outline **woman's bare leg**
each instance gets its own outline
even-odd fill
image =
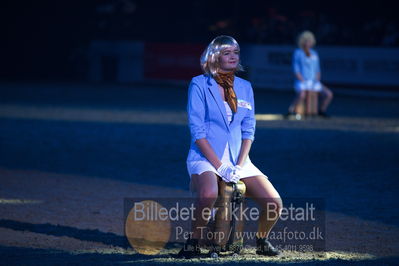
[[[297,108],[297,106],[299,103],[304,101],[306,97],[306,91],[300,91],[299,93],[298,91],[292,103],[289,107],[289,113],[295,113]]]
[[[333,94],[331,90],[325,86],[323,84],[323,90],[322,88],[321,94],[322,100],[320,106],[320,111],[325,113],[327,109],[333,98]]]
[[[192,221],[192,238],[197,239],[201,239],[201,228],[207,226],[208,220],[202,218],[202,213],[204,208],[212,208],[217,198],[218,194],[218,187],[217,178],[216,174],[210,171],[206,171],[200,175],[195,174],[191,176],[191,181],[190,188],[196,195],[195,207],[194,214],[195,221]]]
[[[260,175],[258,176],[249,177],[241,179],[246,185],[246,196],[254,199],[261,209],[261,213],[258,222],[258,231],[257,236],[260,238],[264,238],[268,236],[271,230],[279,218],[283,207],[281,198],[279,194],[269,180],[264,176]]]
[[[307,115],[311,115],[312,113],[312,109],[311,100],[312,94],[311,96],[312,92],[309,90],[306,91],[305,110],[306,108],[305,114]]]

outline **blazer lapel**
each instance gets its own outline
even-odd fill
[[[234,91],[236,94],[237,100],[240,99],[241,99],[241,91],[238,84],[240,83],[237,81],[237,77],[235,77],[234,80],[234,86],[233,84]],[[231,122],[230,126],[232,126],[236,121],[240,121],[235,117],[237,116],[240,109],[237,105],[237,112],[235,113],[233,113],[233,120]]]
[[[235,77],[234,82],[234,91],[236,95],[237,99],[241,99],[241,91],[239,86],[239,82],[237,78],[238,77]]]
[[[223,117],[223,119],[228,130],[229,130],[229,123],[228,123],[226,110],[217,84],[216,82],[213,78],[209,77],[208,83],[209,87],[208,87],[212,95],[215,100],[220,111]]]

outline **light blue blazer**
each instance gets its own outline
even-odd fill
[[[292,65],[294,73],[300,73],[306,81],[307,80],[315,80],[316,78],[317,73],[320,72],[320,66],[318,53],[313,49],[310,49],[310,57],[306,56],[305,52],[302,49],[298,48],[293,53]]]
[[[237,112],[233,115],[233,119],[229,125],[223,100],[216,82],[211,76],[204,74],[194,77],[191,81],[189,86],[187,110],[189,126],[191,135],[191,143],[187,161],[207,160],[195,143],[196,139],[206,138],[215,152],[219,159],[221,159],[227,143],[229,143],[230,153],[233,159],[233,163],[236,164],[240,152],[242,139],[249,139],[254,140],[255,126],[256,124],[255,115],[253,90],[251,84],[247,81],[238,77],[234,78],[234,89],[237,96],[238,103]]]

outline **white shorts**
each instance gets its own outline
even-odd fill
[[[322,85],[320,81],[311,80],[307,80],[303,81],[296,80],[294,84],[295,91],[298,92],[307,90],[310,91],[320,92],[322,89]]]
[[[187,168],[189,175],[190,179],[192,174],[201,174],[206,171],[210,171],[213,172],[218,175],[217,170],[212,165],[209,161],[187,161]],[[242,177],[240,178],[244,178],[253,176],[262,175],[266,177],[268,180],[268,177],[259,170],[251,161],[248,155],[247,158],[243,166],[242,167]],[[228,142],[225,149],[221,161],[223,162],[221,163],[226,163],[230,162],[234,165],[236,164],[232,162],[229,151]]]

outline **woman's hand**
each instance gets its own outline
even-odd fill
[[[300,73],[298,72],[294,74],[296,75],[295,76],[298,80],[303,82],[304,80],[304,79]]]
[[[236,175],[237,179],[237,183],[242,177],[242,168],[241,166],[237,164],[234,168],[234,172],[233,173],[235,177]]]
[[[230,163],[223,163],[217,170],[217,171],[221,177],[225,182],[230,182],[237,183],[240,178],[240,176],[236,174],[236,167],[234,166]]]
[[[319,81],[321,80],[321,73],[319,72],[317,72],[316,76],[316,80]]]
[[[195,143],[199,148],[201,152],[216,169],[218,169],[222,164],[222,163],[219,159],[215,153],[213,149],[206,138],[200,138],[202,139],[197,139]]]

